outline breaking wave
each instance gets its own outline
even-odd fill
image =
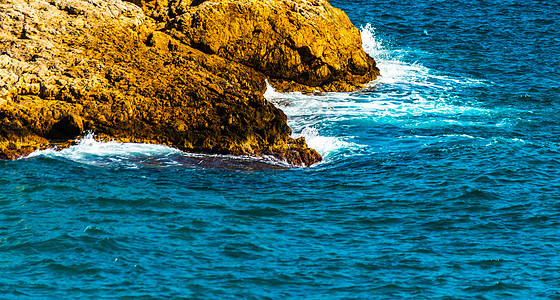
[[[495,114],[493,110],[471,103],[466,103],[457,91],[463,88],[487,85],[488,82],[465,77],[442,74],[423,66],[416,62],[410,62],[405,59],[406,51],[383,46],[384,42],[376,36],[374,28],[369,24],[361,28],[361,33],[364,50],[376,60],[381,73],[378,79],[369,83],[364,89],[350,93],[327,93],[308,95],[297,92],[287,93],[278,93],[269,84],[265,94],[266,98],[284,111],[288,117],[288,122],[294,132],[295,137],[304,136],[311,147],[327,158],[366,147],[355,136],[346,134],[344,131],[334,132],[333,128],[344,128],[350,121],[371,126],[382,124],[416,128],[440,126],[472,126],[473,122],[457,119],[458,115],[475,117]]]
[[[62,150],[54,149],[38,150],[30,154],[27,158],[43,158],[72,161],[77,163],[96,166],[134,169],[142,167],[178,167],[211,169],[215,168],[226,169],[254,170],[276,168],[285,168],[290,166],[272,157],[258,157],[189,153],[170,147],[162,145],[138,143],[101,142],[96,140],[93,133],[89,133],[75,144]]]

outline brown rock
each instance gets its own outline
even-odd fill
[[[305,35],[328,34],[314,27],[323,27],[325,22],[341,22],[352,32],[351,25],[343,13],[331,7],[324,1],[264,1],[217,1],[135,0],[136,5],[122,1],[76,0],[3,0],[0,4],[0,158],[12,159],[38,149],[73,139],[87,130],[95,131],[100,138],[134,142],[159,143],[194,152],[254,155],[272,155],[296,165],[310,165],[322,159],[318,153],[307,147],[303,139],[293,140],[283,112],[264,99],[265,79],[270,78],[278,87],[307,89],[340,87],[344,91],[376,77],[375,63],[359,47],[359,35],[347,33],[329,33],[327,40],[345,37],[349,44],[335,52],[337,46]],[[220,37],[215,26],[224,26]],[[296,27],[301,33],[289,34]]]
[[[179,15],[167,22],[166,31],[172,36],[208,54],[215,54],[257,69],[270,77],[273,85],[281,91],[293,90],[297,86],[297,90],[351,91],[376,78],[379,74],[375,61],[363,51],[359,31],[352,24],[344,12],[331,6],[326,0],[208,0],[196,5],[186,6],[171,11]]]

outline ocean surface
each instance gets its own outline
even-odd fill
[[[269,88],[265,97],[285,111],[296,136],[306,136],[308,143],[324,156],[324,161],[309,168],[289,168],[278,162],[241,157],[193,155],[162,146],[134,144],[98,143],[90,137],[61,152],[39,151],[24,159],[0,162],[0,298],[83,299],[553,299],[560,299],[560,5],[557,1],[529,0],[352,0],[330,0],[331,4],[346,11],[353,23],[361,30],[365,50],[376,59],[383,76],[362,90],[351,93],[329,93],[320,95],[280,94]]]

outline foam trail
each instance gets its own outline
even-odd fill
[[[403,50],[386,47],[384,41],[378,38],[373,27],[368,24],[361,31],[364,50],[376,60],[382,76],[370,83],[366,89],[351,93],[324,93],[320,95],[306,95],[298,92],[288,93],[277,93],[269,83],[264,97],[284,111],[288,117],[288,122],[294,133],[294,137],[304,136],[308,144],[325,157],[335,155],[365,147],[358,142],[359,137],[347,136],[332,136],[340,123],[353,124],[357,122],[363,126],[383,126],[388,125],[409,128],[427,128],[477,126],[494,126],[494,124],[483,124],[487,120],[486,116],[493,115],[495,111],[464,101],[460,94],[461,89],[489,84],[483,81],[460,76],[455,76],[434,71],[418,63],[409,63],[412,53]],[[458,114],[470,118],[457,119]]]
[[[77,144],[61,150],[52,149],[38,150],[30,154],[28,157],[36,157],[40,156],[55,157],[61,157],[73,160],[80,160],[88,156],[108,157],[107,156],[119,157],[139,155],[146,156],[157,156],[181,153],[181,151],[167,146],[161,145],[137,143],[102,142],[95,141],[93,132],[88,134],[79,140]]]
[[[293,131],[293,137],[297,138],[301,136],[305,137],[307,144],[321,154],[323,158],[327,158],[336,153],[347,149],[360,147],[353,143],[345,141],[345,138],[322,135],[317,128],[322,119],[313,120],[313,117],[320,116],[320,109],[327,109],[332,104],[323,97],[319,96],[305,95],[299,92],[285,93],[278,93],[267,81],[267,89],[264,95],[266,99],[274,104],[285,112],[288,117],[288,122]]]
[[[177,167],[210,169],[215,168],[241,170],[253,170],[290,167],[286,163],[272,157],[259,157],[187,153],[168,146],[154,144],[107,142],[95,141],[93,133],[89,133],[83,138],[79,140],[77,144],[61,150],[52,149],[38,150],[30,154],[26,158],[44,157],[53,159],[68,160],[82,164],[98,166],[134,169],[147,166],[166,167]]]
[[[77,144],[61,150],[53,149],[38,150],[30,154],[27,158],[42,157],[71,160],[75,162],[93,165],[108,165],[119,164],[124,166],[133,168],[137,167],[137,161],[152,157],[158,157],[160,158],[173,155],[178,155],[182,153],[180,150],[162,145],[135,143],[103,142],[95,141],[93,132],[86,135],[86,136],[79,140]]]

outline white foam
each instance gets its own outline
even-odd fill
[[[281,96],[281,93],[278,93],[267,80],[265,80],[266,84],[266,90],[264,94],[265,99],[269,100],[269,101],[273,99],[278,98]]]
[[[431,97],[415,92],[400,93],[396,92],[376,92],[362,95],[349,93],[327,93],[320,96],[305,95],[298,93],[274,93],[268,99],[287,114],[289,124],[296,133],[300,133],[308,139],[316,136],[306,136],[302,129],[309,127],[317,126],[321,124],[359,119],[365,119],[375,123],[403,123],[403,126],[413,126],[417,124],[410,119],[427,115],[448,123],[456,123],[456,116],[482,116],[492,113],[489,109],[466,105],[449,103],[455,99],[437,96]]]
[[[482,80],[474,79],[466,77],[456,77],[439,74],[425,67],[417,62],[411,63],[405,62],[404,57],[407,53],[406,51],[384,47],[385,42],[376,36],[375,28],[369,24],[365,26],[361,27],[361,31],[362,44],[364,51],[374,58],[380,71],[381,75],[378,80],[371,83],[372,86],[379,84],[388,84],[392,85],[399,84],[405,84],[409,86],[413,86],[429,88],[440,90],[447,90],[458,85],[483,85],[489,83]]]
[[[375,33],[375,28],[368,23],[366,26],[362,26],[360,31],[362,40],[362,46],[365,52],[377,60],[387,60],[394,59],[395,52],[389,50],[383,46],[384,41],[377,37]]]
[[[389,124],[403,127],[426,128],[458,126],[472,126],[473,122],[457,116],[486,116],[493,112],[489,109],[465,102],[454,90],[488,84],[490,83],[462,76],[453,76],[434,71],[416,62],[407,62],[408,52],[401,49],[394,49],[385,46],[385,42],[377,37],[374,28],[368,24],[361,31],[364,50],[376,60],[382,76],[370,83],[366,89],[353,93],[326,93],[319,95],[305,95],[301,93],[278,93],[267,83],[266,98],[286,113],[288,121],[294,132],[294,137],[304,136],[309,145],[325,157],[327,157],[345,150],[364,147],[355,142],[355,136],[331,136],[325,132],[332,124],[353,120],[365,121],[369,124]],[[486,118],[474,118],[483,120]]]
[[[123,167],[134,168],[138,167],[137,161],[155,156],[159,158],[182,153],[180,150],[162,145],[135,143],[103,142],[95,141],[93,132],[86,135],[86,136],[79,140],[77,144],[61,150],[55,149],[50,149],[38,150],[27,156],[27,158],[44,157],[60,159],[64,159],[84,164],[104,166],[115,165],[115,164]]]
[[[33,158],[42,157],[67,160],[88,165],[134,169],[144,166],[204,168],[258,169],[273,166],[285,168],[288,164],[273,157],[268,156],[260,157],[213,154],[207,154],[187,153],[172,147],[154,144],[134,143],[104,142],[96,141],[93,133],[89,133],[77,142],[77,144],[61,150],[53,149],[36,150],[25,158]]]
[[[359,148],[360,146],[354,143],[348,142],[339,137],[333,137],[320,135],[318,130],[314,127],[309,126],[304,128],[300,133],[300,135],[305,137],[306,141],[309,146],[317,151],[325,158],[327,158],[343,149]]]
[[[167,146],[161,145],[137,143],[102,142],[96,141],[93,133],[89,133],[77,142],[77,144],[61,150],[52,149],[38,150],[30,154],[28,157],[48,156],[49,157],[60,157],[75,160],[80,160],[87,156],[109,157],[142,156],[158,156],[181,153],[181,151]]]
[[[266,99],[274,104],[285,112],[288,117],[288,123],[293,130],[293,138],[305,137],[308,146],[314,149],[326,158],[344,149],[356,148],[361,146],[351,142],[345,141],[346,138],[329,136],[321,134],[315,126],[324,120],[325,115],[331,115],[331,113],[337,113],[332,106],[344,106],[344,104],[333,101],[332,97],[338,95],[344,97],[349,95],[346,93],[328,93],[327,96],[305,95],[299,92],[283,93],[276,92],[272,86],[267,82],[267,89],[264,95]]]

